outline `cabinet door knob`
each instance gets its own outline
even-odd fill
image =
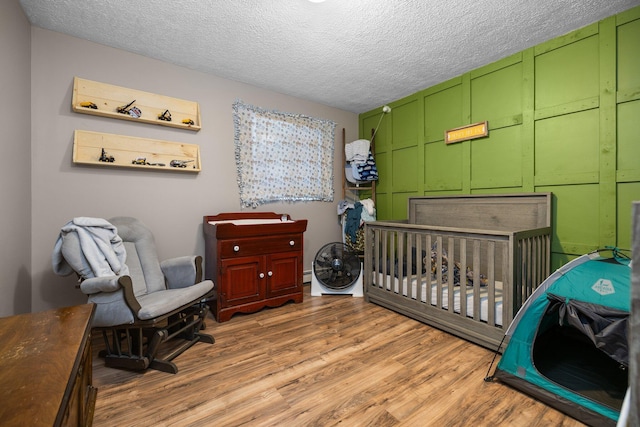
[[[268,274],[269,277],[273,276],[273,272],[271,271],[269,271]]]
[[[295,242],[296,241],[292,240],[289,242],[290,246],[294,246],[295,244]]]
[[[264,273],[260,273],[259,276],[261,279],[265,277],[265,274]]]
[[[233,247],[234,252],[238,252],[240,249],[241,248],[237,245]]]

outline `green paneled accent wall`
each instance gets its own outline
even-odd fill
[[[536,185],[595,183],[599,182],[599,116],[597,108],[585,111],[546,118],[535,122],[535,154],[534,161],[535,181]]]
[[[640,21],[637,17],[637,9],[620,15],[618,19],[619,26],[617,28],[618,37],[617,50],[617,65],[618,91],[633,89],[640,87],[640,65],[637,59],[638,55],[638,46],[640,46]]]
[[[535,56],[535,104],[536,112],[554,107],[558,113],[557,107],[582,101],[597,98],[599,89],[599,36],[595,34],[584,39],[571,42],[563,46],[550,50],[544,44],[534,50],[543,52]]]
[[[631,202],[640,198],[640,6],[472,71],[389,104],[393,111],[384,117],[376,138],[376,156],[380,177],[377,194],[378,219],[406,219],[407,198],[418,195],[553,192],[553,216],[552,268],[556,268],[578,255],[606,245],[614,245],[627,250],[631,247]],[[486,120],[490,124],[488,137],[446,145],[443,138],[446,130]],[[360,115],[360,137],[368,137],[380,118],[381,107]]]
[[[462,170],[461,166],[462,160],[462,145],[457,145],[446,147],[442,141],[425,144],[424,154],[425,174],[424,187],[425,191],[434,192],[446,191],[449,192],[460,192],[462,189]]]
[[[496,69],[489,67],[472,74],[471,83],[471,122],[489,121],[494,128],[522,124],[523,98],[523,74],[522,55],[519,54],[495,64],[503,66]]]
[[[491,140],[484,138],[471,145],[471,188],[475,189],[490,188],[514,188],[513,192],[521,192],[522,182],[522,154],[521,145],[516,142],[520,140],[521,126],[511,126],[492,130],[492,136]]]
[[[422,96],[424,103],[424,121],[425,127],[424,132],[425,142],[444,141],[444,132],[448,129],[458,127],[463,117],[463,107],[462,86],[460,78],[451,82],[443,84],[438,87],[434,88],[433,93],[427,93]]]
[[[617,171],[620,176],[619,180],[631,179],[634,172],[638,172],[638,164],[640,160],[640,100],[619,103],[617,113]],[[635,176],[635,180],[638,181],[638,176]],[[640,51],[640,40],[638,47]]]

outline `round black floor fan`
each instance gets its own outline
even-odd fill
[[[331,294],[352,294],[355,296],[362,296],[362,284],[361,275],[362,265],[357,253],[348,246],[340,242],[335,242],[324,245],[316,254],[313,264],[312,295]]]

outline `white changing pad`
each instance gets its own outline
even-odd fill
[[[269,219],[266,218],[262,219],[237,219],[231,220],[213,221],[209,221],[209,224],[214,225],[222,224],[226,223],[230,223],[234,225],[260,225],[265,224],[284,223],[288,223],[295,222],[292,220],[287,220],[283,221],[277,218],[271,218]]]

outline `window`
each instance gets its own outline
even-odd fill
[[[269,111],[237,101],[234,104],[235,149],[241,204],[245,207],[255,207],[262,204],[283,201],[333,201],[333,164],[335,123],[329,120],[317,119],[302,115]]]

